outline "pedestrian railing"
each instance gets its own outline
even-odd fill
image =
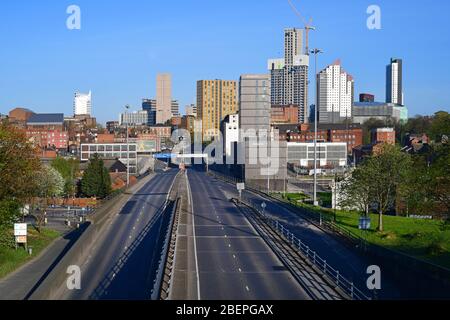
[[[258,205],[255,201],[244,196],[241,201],[249,206],[266,221],[270,227],[286,240],[292,247],[298,250],[303,256],[307,258],[309,262],[330,278],[334,285],[350,296],[354,300],[369,300],[371,299],[355,286],[354,283],[348,280],[336,269],[329,265],[325,259],[323,259],[303,241],[295,236],[293,233],[277,220],[269,217],[264,213],[264,209]]]

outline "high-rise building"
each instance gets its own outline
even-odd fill
[[[242,75],[240,79],[239,88],[239,123],[241,128],[244,132],[253,129],[257,131],[261,130],[265,130],[265,132],[269,132],[270,128],[271,112],[271,82],[270,75]]]
[[[185,112],[187,116],[192,116],[197,117],[197,108],[195,104],[191,104],[187,106],[186,105]]]
[[[91,91],[87,94],[85,94],[77,92],[75,93],[74,102],[74,115],[77,116],[82,115],[86,115],[91,116],[92,114],[92,95]]]
[[[287,171],[287,163],[286,159],[287,155],[286,142],[280,141],[278,136],[273,135],[270,124],[271,118],[271,76],[266,74],[260,75],[242,75],[240,79],[239,90],[239,123],[241,130],[240,138],[241,146],[244,150],[243,155],[245,154],[244,165],[245,182],[253,187],[274,190],[283,190]],[[264,162],[270,159],[270,164],[264,164]],[[266,155],[263,156],[265,147]]]
[[[172,100],[171,105],[172,118],[173,117],[180,117],[179,104],[178,100]]]
[[[148,126],[152,126],[156,125],[156,122],[157,104],[155,99],[143,99],[142,106],[142,110],[148,112],[148,119],[147,124]]]
[[[344,71],[339,60],[338,60],[323,70],[317,75],[318,101],[319,123],[341,123],[347,120],[351,120],[352,114],[352,108],[354,100],[354,82],[353,77]]]
[[[170,74],[157,74],[157,85],[156,102],[157,106],[156,115],[156,124],[164,124],[172,118],[172,78]]]
[[[401,59],[396,59],[392,58],[390,63],[387,67],[386,84],[386,102],[395,104],[400,105],[404,105],[403,86],[403,64]]]
[[[309,55],[305,54],[303,47],[304,39],[303,35],[304,29],[285,29],[285,54],[284,58],[278,59],[271,59],[268,63],[268,68],[271,73],[271,101],[272,105],[299,105],[298,123],[308,123],[308,82],[309,60]]]
[[[237,97],[237,85],[236,81],[218,80],[201,80],[197,82],[197,113],[198,119],[202,120],[202,125],[203,139],[206,141],[211,140],[219,135],[221,123],[227,115],[234,114],[238,112]]]

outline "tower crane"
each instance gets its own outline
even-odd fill
[[[313,30],[317,30],[316,29],[312,24],[313,21],[312,18],[308,21],[306,21],[302,15],[295,6],[291,0],[288,0],[288,2],[290,6],[294,12],[300,19],[304,25],[305,31],[305,50],[307,55],[308,55],[310,54],[309,49],[309,31]]]

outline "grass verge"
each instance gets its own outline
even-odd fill
[[[0,247],[0,279],[4,278],[7,275],[16,270],[27,262],[31,260],[37,256],[49,245],[61,234],[53,230],[47,229],[43,229],[41,234],[39,233],[35,229],[29,230],[29,234],[28,239],[29,243],[28,245],[32,247],[34,253],[30,256],[22,246],[16,250],[13,248]]]
[[[371,214],[371,229],[367,231],[363,231],[358,229],[360,216],[358,212],[336,211],[336,220],[337,224],[351,232],[365,239],[370,243],[378,245],[407,254],[416,258],[430,262],[444,267],[450,270],[450,226],[444,222],[435,220],[424,220],[393,216],[383,216],[384,232],[377,232],[379,215],[375,214]],[[318,208],[298,201],[303,195],[297,195],[290,194],[286,196],[292,204],[301,207],[305,208],[312,212],[323,215],[330,219],[334,219],[334,210],[322,208]]]

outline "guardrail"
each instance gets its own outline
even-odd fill
[[[305,242],[298,238],[282,224],[277,220],[271,218],[264,214],[264,211],[250,199],[243,197],[241,201],[253,209],[263,220],[267,222],[270,227],[286,240],[289,244],[300,252],[303,256],[307,258],[309,262],[330,278],[333,283],[347,294],[354,300],[372,300],[355,286],[354,283],[346,279],[339,271],[328,264],[326,260],[321,258],[316,252],[310,249],[310,248]]]
[[[74,265],[78,265],[80,261],[84,258],[86,253],[91,250],[93,245],[100,235],[105,229],[108,220],[114,207],[120,203],[126,203],[127,199],[123,192],[119,193],[108,201],[104,202],[100,207],[95,209],[85,224],[86,228],[79,238],[61,260],[42,282],[40,286],[33,290],[29,295],[29,299],[34,300],[49,300],[57,298],[61,288],[66,282],[67,278],[67,266]],[[114,199],[116,201],[110,201]]]
[[[130,258],[131,257],[147,235],[160,219],[162,219],[165,212],[170,203],[164,203],[157,211],[148,224],[146,225],[133,242],[123,254],[119,257],[117,262],[114,265],[107,273],[103,279],[94,291],[90,296],[89,299],[96,300],[102,299],[104,294],[107,292],[109,287],[114,280],[117,274],[119,274],[122,269]]]
[[[313,213],[308,210],[294,205],[290,202],[284,199],[267,194],[267,191],[260,187],[255,187],[250,184],[246,183],[246,189],[252,192],[260,194],[264,197],[280,202],[285,205],[290,206],[290,210],[291,209],[298,211],[300,210],[303,217],[304,217],[310,222],[318,227],[324,227],[335,233],[339,234],[356,243],[364,250],[368,249],[369,243],[365,239],[361,237],[342,227],[335,223],[330,215],[326,215],[318,213]],[[209,172],[210,175],[229,183],[238,183],[242,180],[227,176],[223,174],[216,172]]]
[[[450,270],[441,266],[416,258],[395,250],[370,243],[364,238],[356,234],[334,222],[333,214],[322,214],[311,209],[300,207],[285,199],[268,194],[267,191],[260,188],[254,188],[250,185],[246,183],[246,189],[263,197],[268,199],[272,199],[289,210],[298,214],[311,223],[316,226],[339,237],[343,241],[348,241],[353,246],[364,253],[382,261],[381,263],[385,264],[395,276],[401,278],[404,285],[410,290],[414,290],[418,292],[425,291],[428,293],[422,296],[427,299],[431,297],[439,299],[448,299],[450,295]],[[240,182],[221,173],[214,172],[209,174],[228,183]]]
[[[175,202],[171,211],[171,214],[163,246],[161,251],[161,255],[158,264],[157,274],[155,279],[153,288],[151,292],[151,300],[160,300],[162,291],[164,291],[163,286],[164,282],[169,282],[171,274],[166,275],[167,264],[173,263],[173,256],[169,251],[171,243],[173,228],[176,214],[180,207],[181,198],[178,198]],[[164,278],[169,277],[169,280]]]

